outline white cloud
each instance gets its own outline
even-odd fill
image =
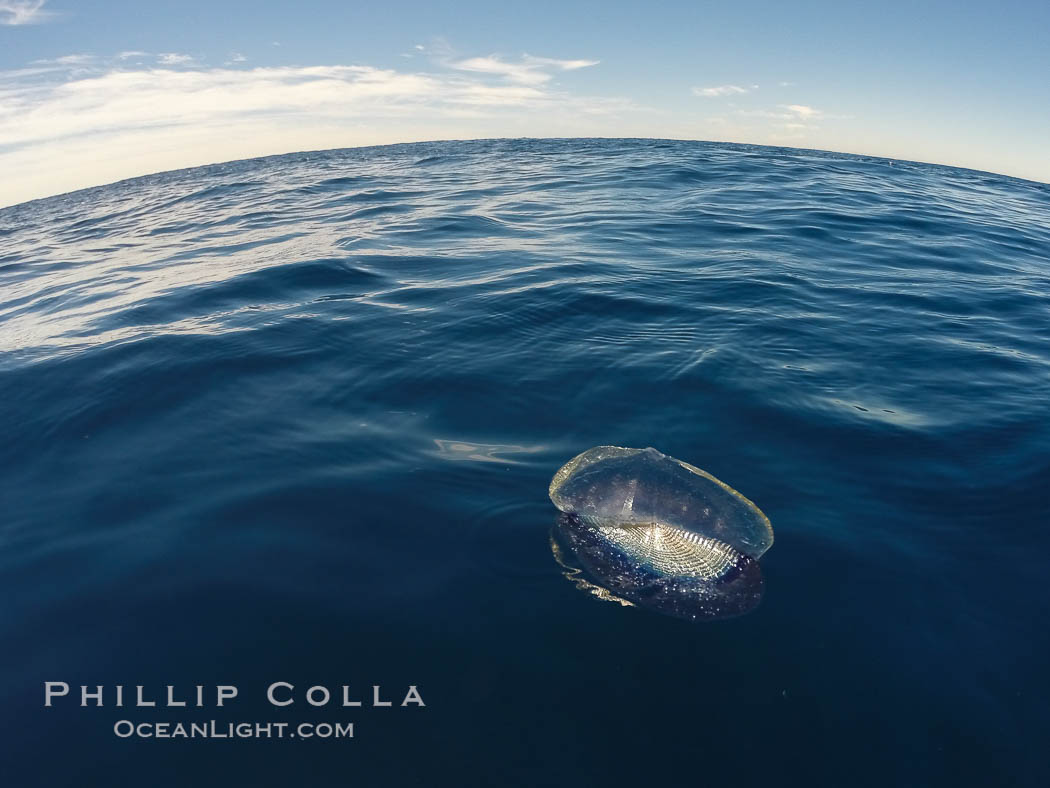
[[[121,60],[126,60],[132,58],[138,58],[147,56],[150,54],[144,51],[132,50],[119,52],[118,57]]]
[[[471,58],[447,63],[451,67],[458,70],[501,76],[513,82],[530,85],[538,85],[549,81],[552,77],[551,71],[559,71],[575,70],[596,65],[600,62],[593,60],[563,60],[541,57],[534,57],[526,54],[519,60],[515,62],[506,61],[495,55]]]
[[[747,134],[761,133],[767,135],[767,140],[775,144],[787,140],[797,140],[820,128],[812,123],[819,119],[835,119],[843,116],[827,115],[822,111],[806,105],[779,105],[778,109],[735,109],[732,114],[738,118],[759,119],[766,122],[761,126],[749,127]]]
[[[785,109],[799,117],[806,118],[814,118],[822,115],[821,111],[815,109],[811,107],[803,105],[794,104],[792,105],[780,105]]]
[[[193,63],[194,59],[192,56],[178,53],[162,53],[158,55],[158,62],[164,65],[185,65]]]
[[[745,117],[763,118],[788,122],[793,122],[813,120],[820,118],[833,119],[841,119],[847,116],[827,115],[822,111],[806,105],[779,105],[778,110],[760,109],[753,109],[749,110],[741,109],[734,110],[734,114]]]
[[[541,57],[537,57],[526,54],[522,57],[525,63],[538,67],[551,67],[560,70],[575,70],[598,65],[601,61],[584,59],[575,59],[569,60]]]
[[[746,117],[751,117],[775,119],[789,119],[795,117],[785,112],[776,112],[769,110],[758,109],[750,110],[736,109],[733,114]]]
[[[747,88],[734,85],[724,85],[720,86],[702,88],[693,86],[692,91],[693,95],[704,97],[719,97],[728,95],[741,94],[749,92]],[[752,87],[757,88],[757,85]]]
[[[71,65],[83,65],[91,62],[95,60],[95,56],[88,54],[71,54],[55,58],[47,59],[40,59],[32,61],[32,64],[49,65],[58,65],[62,66]]]
[[[55,16],[52,12],[43,9],[47,0],[0,0],[0,24],[7,25],[21,25],[41,23]]]
[[[179,60],[176,68],[152,62],[133,65],[134,52],[125,59],[101,58],[78,71],[56,67],[0,71],[0,205],[157,171],[233,159],[286,152],[427,139],[519,136],[523,130],[538,136],[598,136],[607,133],[609,116],[616,116],[617,129],[635,131],[623,123],[640,109],[626,99],[574,95],[537,80],[491,79],[491,73],[454,69],[414,72],[365,66],[209,67]],[[525,65],[542,73],[583,67],[593,61],[553,61],[533,57]]]
[[[249,59],[241,53],[236,51],[229,52],[228,58],[223,65],[227,65],[246,62]]]
[[[705,119],[714,136],[731,141],[750,141],[775,145],[820,144],[827,147],[836,147],[827,141],[831,137],[817,124],[822,121],[849,120],[850,116],[831,114],[808,105],[795,104],[749,109],[736,108],[716,117],[709,117]]]

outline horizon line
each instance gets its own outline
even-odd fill
[[[104,188],[145,178],[222,165],[304,154],[381,148],[456,142],[467,143],[520,141],[564,141],[609,140],[660,142],[680,142],[727,146],[737,146],[818,153],[874,159],[892,163],[896,162],[938,167],[1009,179],[1039,186],[1050,186],[1050,181],[1041,181],[1014,175],[941,162],[925,161],[858,152],[757,143],[675,137],[624,137],[608,136],[554,137],[522,136],[518,137],[438,138],[428,140],[393,142],[368,145],[353,145],[341,147],[295,150],[236,159],[221,160],[202,164],[148,172],[114,180],[0,206],[1,212],[38,202],[50,200],[96,189]]]

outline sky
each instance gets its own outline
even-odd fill
[[[269,154],[425,140],[506,137],[649,137],[739,142],[837,151],[947,164],[1050,183],[1050,4],[1044,0],[861,2],[816,0],[595,2],[533,0],[517,3],[435,0],[343,2],[52,0],[0,0],[0,206],[155,172]]]

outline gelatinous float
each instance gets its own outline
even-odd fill
[[[562,513],[551,535],[552,551],[567,575],[579,587],[599,597],[693,620],[711,620],[741,615],[753,609],[761,600],[764,585],[758,559],[773,544],[773,532],[769,520],[751,501],[725,483],[698,468],[649,448],[635,449],[601,445],[580,454],[561,467],[550,482],[550,498]]]

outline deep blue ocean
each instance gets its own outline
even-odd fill
[[[1050,186],[988,173],[824,152],[727,144],[608,139],[431,143],[295,154],[165,173],[0,209],[0,783],[6,786],[1047,786],[1050,724]],[[697,624],[597,599],[569,583],[551,552],[550,476],[571,457],[597,444],[657,448],[724,479],[769,515],[777,540],[761,561],[766,593],[758,609],[734,620]],[[118,722],[354,722],[353,739],[166,739],[116,736]],[[114,687],[143,685],[158,707],[114,707]],[[204,685],[205,707],[164,707],[166,685],[184,699]],[[278,680],[294,685],[293,705],[270,706],[265,689]],[[104,707],[80,707],[79,685],[104,685]],[[71,694],[44,707],[45,681],[68,682]],[[304,698],[312,685],[329,687],[334,701],[316,709]],[[238,698],[216,708],[217,684],[237,686]],[[412,684],[427,705],[399,705]],[[362,708],[338,706],[344,683]],[[393,707],[372,707],[374,684]]]

